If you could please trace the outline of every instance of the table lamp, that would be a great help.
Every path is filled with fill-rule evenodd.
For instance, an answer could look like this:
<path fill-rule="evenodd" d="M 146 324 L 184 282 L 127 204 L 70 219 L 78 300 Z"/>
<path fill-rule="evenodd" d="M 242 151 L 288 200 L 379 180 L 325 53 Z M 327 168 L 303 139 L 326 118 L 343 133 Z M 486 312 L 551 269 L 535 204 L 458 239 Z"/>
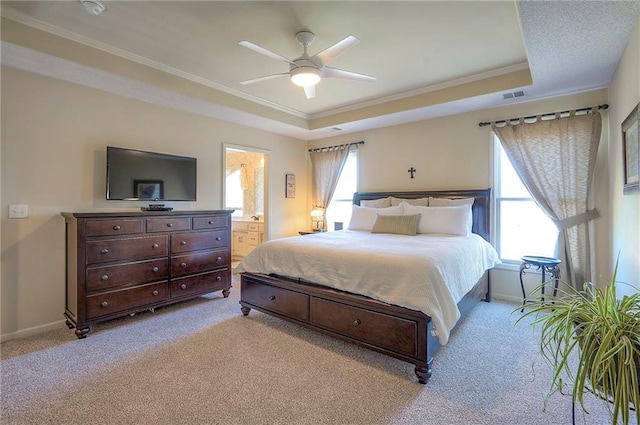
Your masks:
<path fill-rule="evenodd" d="M 321 232 L 323 231 L 321 227 L 320 228 L 320 223 L 323 222 L 324 210 L 320 208 L 316 207 L 311 212 L 312 221 L 316 224 L 315 228 L 312 228 L 313 232 Z"/>

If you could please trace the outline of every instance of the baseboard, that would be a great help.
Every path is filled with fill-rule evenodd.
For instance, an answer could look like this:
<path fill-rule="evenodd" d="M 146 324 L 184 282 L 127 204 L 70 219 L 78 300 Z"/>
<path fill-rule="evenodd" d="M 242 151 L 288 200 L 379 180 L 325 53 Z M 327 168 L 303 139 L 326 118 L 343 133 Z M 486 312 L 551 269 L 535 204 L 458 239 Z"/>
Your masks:
<path fill-rule="evenodd" d="M 492 291 L 491 296 L 492 300 L 497 300 L 518 304 L 522 304 L 522 298 L 520 297 L 513 296 L 506 294 L 496 293 Z"/>
<path fill-rule="evenodd" d="M 23 338 L 35 335 L 52 330 L 58 329 L 62 327 L 62 326 L 66 327 L 64 320 L 61 320 L 47 324 L 33 327 L 25 329 L 10 333 L 0 335 L 0 343 L 11 340 Z"/>

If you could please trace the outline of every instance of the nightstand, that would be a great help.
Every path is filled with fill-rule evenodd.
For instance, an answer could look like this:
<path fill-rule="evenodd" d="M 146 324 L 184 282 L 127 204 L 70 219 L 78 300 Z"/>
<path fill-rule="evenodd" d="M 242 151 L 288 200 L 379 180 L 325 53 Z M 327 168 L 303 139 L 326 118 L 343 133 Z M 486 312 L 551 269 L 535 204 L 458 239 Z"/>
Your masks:
<path fill-rule="evenodd" d="M 524 311 L 524 308 L 527 302 L 523 279 L 523 275 L 526 274 L 526 270 L 530 269 L 533 266 L 537 267 L 537 271 L 541 271 L 542 286 L 541 287 L 541 299 L 544 301 L 546 278 L 546 273 L 550 274 L 553 281 L 553 296 L 556 296 L 560 277 L 560 270 L 559 265 L 562 261 L 560 259 L 547 257 L 533 256 L 522 256 L 522 263 L 520 267 L 520 282 L 523 295 L 523 306 L 520 312 Z"/>

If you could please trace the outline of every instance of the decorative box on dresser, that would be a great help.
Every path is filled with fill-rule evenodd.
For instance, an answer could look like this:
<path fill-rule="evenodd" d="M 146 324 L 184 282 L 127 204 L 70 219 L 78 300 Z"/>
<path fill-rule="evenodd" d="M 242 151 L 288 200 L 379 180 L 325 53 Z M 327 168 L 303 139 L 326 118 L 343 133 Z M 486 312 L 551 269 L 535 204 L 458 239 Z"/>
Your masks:
<path fill-rule="evenodd" d="M 232 210 L 210 210 L 212 211 L 93 213 L 61 213 L 65 219 L 66 235 L 66 305 L 64 314 L 69 328 L 74 329 L 78 338 L 85 338 L 93 324 L 185 300 L 220 290 L 224 297 L 228 297 L 231 286 L 230 217 Z"/>

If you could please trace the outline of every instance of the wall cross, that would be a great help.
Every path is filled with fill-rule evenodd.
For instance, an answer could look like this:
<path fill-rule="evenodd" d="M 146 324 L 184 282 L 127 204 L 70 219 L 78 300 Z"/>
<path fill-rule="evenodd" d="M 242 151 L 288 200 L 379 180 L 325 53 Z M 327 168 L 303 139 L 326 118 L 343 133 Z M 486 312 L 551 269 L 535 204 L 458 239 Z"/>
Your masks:
<path fill-rule="evenodd" d="M 412 180 L 414 177 L 414 173 L 417 171 L 413 168 L 415 167 L 411 167 L 408 171 L 410 173 L 411 177 Z"/>

